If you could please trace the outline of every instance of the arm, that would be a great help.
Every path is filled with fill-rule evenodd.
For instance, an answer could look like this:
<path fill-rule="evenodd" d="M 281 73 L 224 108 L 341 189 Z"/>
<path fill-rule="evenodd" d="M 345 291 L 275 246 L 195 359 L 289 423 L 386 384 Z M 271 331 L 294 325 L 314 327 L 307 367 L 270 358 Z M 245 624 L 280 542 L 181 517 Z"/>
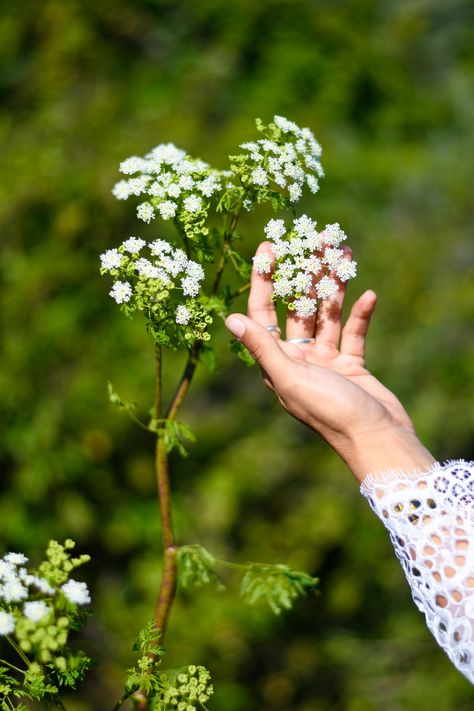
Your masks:
<path fill-rule="evenodd" d="M 261 366 L 265 384 L 274 391 L 285 410 L 321 434 L 347 464 L 361 485 L 361 491 L 387 529 L 410 586 L 415 605 L 424 613 L 428 627 L 458 669 L 474 684 L 474 465 L 466 463 L 438 464 L 417 437 L 412 421 L 397 398 L 365 368 L 365 339 L 376 302 L 375 292 L 367 291 L 354 303 L 345 327 L 341 329 L 341 315 L 345 289 L 341 282 L 336 298 L 322 303 L 317 314 L 309 319 L 299 319 L 289 311 L 286 324 L 286 339 L 303 338 L 315 339 L 312 343 L 295 344 L 281 339 L 278 332 L 266 328 L 278 324 L 272 297 L 272 282 L 268 276 L 253 272 L 247 317 L 239 314 L 230 316 L 226 324 L 233 334 L 241 340 Z M 258 252 L 269 252 L 268 244 L 262 243 Z"/>

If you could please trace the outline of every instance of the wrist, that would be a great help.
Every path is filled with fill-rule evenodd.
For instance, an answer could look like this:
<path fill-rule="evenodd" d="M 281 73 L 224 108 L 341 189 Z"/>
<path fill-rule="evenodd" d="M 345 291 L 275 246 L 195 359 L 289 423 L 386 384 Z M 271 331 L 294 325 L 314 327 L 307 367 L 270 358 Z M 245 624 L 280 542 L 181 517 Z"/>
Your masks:
<path fill-rule="evenodd" d="M 415 431 L 396 425 L 388 425 L 369 432 L 360 432 L 347 434 L 332 446 L 350 468 L 356 478 L 361 482 L 368 473 L 376 476 L 378 472 L 397 469 L 408 471 L 417 469 L 427 470 L 435 463 L 435 459 L 418 438 Z"/>

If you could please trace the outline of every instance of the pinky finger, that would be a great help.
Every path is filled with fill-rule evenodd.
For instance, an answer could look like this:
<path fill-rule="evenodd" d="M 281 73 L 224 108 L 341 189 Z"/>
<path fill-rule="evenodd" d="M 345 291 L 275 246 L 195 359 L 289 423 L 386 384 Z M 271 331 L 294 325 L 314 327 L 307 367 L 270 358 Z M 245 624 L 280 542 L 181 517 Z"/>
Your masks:
<path fill-rule="evenodd" d="M 341 345 L 340 350 L 341 354 L 349 355 L 364 359 L 365 353 L 365 342 L 371 318 L 376 306 L 377 296 L 374 291 L 368 290 L 353 304 L 350 314 L 342 332 Z"/>

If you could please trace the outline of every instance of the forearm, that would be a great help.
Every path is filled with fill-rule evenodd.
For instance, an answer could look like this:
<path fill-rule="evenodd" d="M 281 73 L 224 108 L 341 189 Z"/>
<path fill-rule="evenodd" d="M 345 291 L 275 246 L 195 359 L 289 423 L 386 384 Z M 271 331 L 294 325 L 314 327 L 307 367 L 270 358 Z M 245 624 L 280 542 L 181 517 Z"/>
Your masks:
<path fill-rule="evenodd" d="M 407 472 L 416 470 L 425 471 L 431 467 L 435 462 L 434 458 L 417 437 L 415 432 L 395 425 L 389 425 L 376 430 L 361 432 L 352 431 L 345 434 L 336 436 L 330 443 L 339 455 L 346 463 L 360 483 L 368 473 L 375 477 L 380 473 L 396 470 Z"/>

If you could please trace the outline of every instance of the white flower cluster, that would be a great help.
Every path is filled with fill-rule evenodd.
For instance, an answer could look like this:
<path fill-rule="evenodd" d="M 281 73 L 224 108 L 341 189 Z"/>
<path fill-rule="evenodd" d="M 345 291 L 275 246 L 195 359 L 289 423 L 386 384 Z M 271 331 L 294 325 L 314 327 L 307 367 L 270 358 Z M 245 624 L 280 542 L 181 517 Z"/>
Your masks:
<path fill-rule="evenodd" d="M 265 134 L 265 138 L 244 143 L 240 145 L 248 154 L 248 168 L 250 172 L 250 182 L 257 187 L 268 187 L 273 183 L 277 186 L 288 191 L 289 201 L 295 203 L 300 199 L 305 185 L 313 194 L 319 190 L 319 179 L 324 173 L 320 160 L 322 149 L 309 128 L 300 128 L 294 123 L 281 116 L 275 116 L 272 123 L 266 128 L 257 122 L 257 127 Z"/>
<path fill-rule="evenodd" d="M 328 225 L 320 233 L 316 228 L 316 222 L 306 215 L 294 219 L 292 229 L 288 230 L 283 220 L 274 218 L 268 222 L 265 228 L 266 237 L 269 241 L 274 260 L 272 277 L 274 298 L 280 298 L 302 318 L 309 317 L 315 314 L 319 300 L 333 297 L 338 289 L 338 280 L 344 282 L 356 276 L 356 262 L 349 260 L 340 245 L 347 237 L 337 223 Z M 254 268 L 258 273 L 267 274 L 272 272 L 272 260 L 268 254 L 260 254 L 254 257 Z"/>
<path fill-rule="evenodd" d="M 191 159 L 187 154 L 172 143 L 159 145 L 143 157 L 134 156 L 123 161 L 120 166 L 120 170 L 123 174 L 133 176 L 127 180 L 120 180 L 111 191 L 118 200 L 125 200 L 132 196 L 146 196 L 147 200 L 137 207 L 137 216 L 148 224 L 155 216 L 157 211 L 164 221 L 173 219 L 177 214 L 181 216 L 197 215 L 205 210 L 205 198 L 209 199 L 223 188 L 223 180 L 229 173 L 214 170 L 201 160 Z"/>
<path fill-rule="evenodd" d="M 19 604 L 18 610 L 25 618 L 35 623 L 40 621 L 53 610 L 44 600 L 38 599 L 29 600 L 30 595 L 36 598 L 40 593 L 52 598 L 57 592 L 46 579 L 29 573 L 24 566 L 29 560 L 22 554 L 10 552 L 0 558 L 0 606 L 7 606 L 7 611 L 0 609 L 0 636 L 11 635 L 15 630 L 15 615 L 11 611 L 12 605 Z M 59 588 L 70 602 L 79 605 L 87 604 L 91 602 L 90 594 L 85 583 L 80 583 L 71 579 Z"/>
<path fill-rule="evenodd" d="M 158 239 L 148 244 L 141 238 L 130 237 L 117 249 L 112 249 L 100 255 L 101 271 L 111 273 L 116 276 L 122 274 L 135 279 L 139 282 L 145 280 L 156 280 L 156 284 L 167 290 L 180 288 L 184 297 L 195 298 L 198 294 L 205 275 L 202 266 L 198 263 L 188 258 L 183 250 L 175 247 L 165 240 Z M 132 285 L 129 281 L 116 280 L 110 292 L 110 296 L 119 304 L 130 302 L 134 293 Z M 175 318 L 176 323 L 180 325 L 188 324 L 192 316 L 191 312 L 188 306 L 181 304 L 176 307 Z M 150 258 L 138 256 L 146 245 L 149 249 Z M 175 281 L 179 277 L 179 284 Z"/>

